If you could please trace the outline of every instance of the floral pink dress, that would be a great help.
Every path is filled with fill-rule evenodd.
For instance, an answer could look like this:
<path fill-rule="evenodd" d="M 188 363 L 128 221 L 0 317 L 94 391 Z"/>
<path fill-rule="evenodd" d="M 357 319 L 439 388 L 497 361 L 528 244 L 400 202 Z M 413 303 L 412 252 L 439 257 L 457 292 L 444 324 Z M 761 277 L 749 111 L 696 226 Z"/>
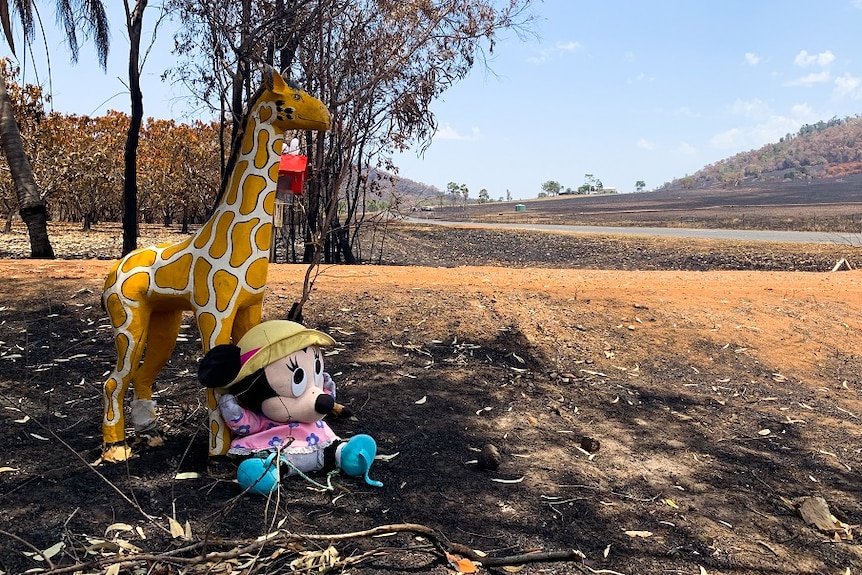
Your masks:
<path fill-rule="evenodd" d="M 260 452 L 280 450 L 289 459 L 291 454 L 306 454 L 320 451 L 340 439 L 323 420 L 309 423 L 293 422 L 285 423 L 272 420 L 263 415 L 246 409 L 236 404 L 232 396 L 224 395 L 221 401 L 233 403 L 229 409 L 221 408 L 227 426 L 237 435 L 231 442 L 230 454 L 248 455 Z"/>

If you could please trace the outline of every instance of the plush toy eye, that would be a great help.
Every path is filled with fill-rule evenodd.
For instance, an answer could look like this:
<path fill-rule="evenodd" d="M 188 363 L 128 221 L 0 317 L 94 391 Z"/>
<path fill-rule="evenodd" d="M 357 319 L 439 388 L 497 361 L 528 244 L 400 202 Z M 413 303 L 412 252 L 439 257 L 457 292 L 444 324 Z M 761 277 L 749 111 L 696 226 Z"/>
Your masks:
<path fill-rule="evenodd" d="M 306 389 L 307 384 L 305 370 L 302 368 L 296 368 L 293 373 L 293 378 L 291 388 L 294 397 L 298 397 L 303 394 Z"/>
<path fill-rule="evenodd" d="M 320 376 L 323 372 L 323 361 L 321 355 L 320 350 L 315 348 L 314 351 L 314 355 L 315 361 L 314 366 L 315 372 L 315 376 Z"/>

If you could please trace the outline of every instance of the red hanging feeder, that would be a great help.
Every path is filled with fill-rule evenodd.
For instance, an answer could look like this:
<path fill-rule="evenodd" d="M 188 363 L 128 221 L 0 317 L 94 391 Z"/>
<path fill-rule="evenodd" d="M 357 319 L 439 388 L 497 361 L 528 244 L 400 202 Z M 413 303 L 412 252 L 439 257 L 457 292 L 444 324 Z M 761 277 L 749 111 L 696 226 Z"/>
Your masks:
<path fill-rule="evenodd" d="M 308 175 L 308 157 L 303 155 L 289 153 L 285 153 L 281 155 L 279 167 L 279 175 L 277 185 L 278 196 L 285 197 L 289 194 L 296 195 L 302 195 L 303 191 L 303 187 Z"/>

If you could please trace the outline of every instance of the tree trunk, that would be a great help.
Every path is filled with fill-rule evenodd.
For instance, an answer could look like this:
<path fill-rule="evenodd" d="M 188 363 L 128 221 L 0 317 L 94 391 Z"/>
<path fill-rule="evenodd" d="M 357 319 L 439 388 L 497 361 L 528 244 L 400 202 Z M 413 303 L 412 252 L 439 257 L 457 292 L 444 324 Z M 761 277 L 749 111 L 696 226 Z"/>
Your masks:
<path fill-rule="evenodd" d="M 39 192 L 29 160 L 25 153 L 19 128 L 14 116 L 11 102 L 6 87 L 5 76 L 0 69 L 0 144 L 7 160 L 16 191 L 20 215 L 27 227 L 31 246 L 31 258 L 53 259 L 55 255 L 49 240 L 47 229 L 47 212 L 46 205 Z"/>
<path fill-rule="evenodd" d="M 189 233 L 189 221 L 188 206 L 186 203 L 183 207 L 182 218 L 182 226 L 181 231 L 184 235 Z"/>
<path fill-rule="evenodd" d="M 138 190 L 136 173 L 137 163 L 137 151 L 143 115 L 143 98 L 140 86 L 139 54 L 143 16 L 148 0 L 138 0 L 132 13 L 127 15 L 127 24 L 130 45 L 129 64 L 129 83 L 131 98 L 131 109 L 130 122 L 124 150 L 124 183 L 123 246 L 122 252 L 123 256 L 137 248 L 138 229 L 137 212 L 137 194 Z"/>
<path fill-rule="evenodd" d="M 334 255 L 337 261 L 350 265 L 355 265 L 356 261 L 349 238 L 348 228 L 341 225 L 336 217 L 331 223 L 332 238 L 335 244 L 334 249 Z"/>

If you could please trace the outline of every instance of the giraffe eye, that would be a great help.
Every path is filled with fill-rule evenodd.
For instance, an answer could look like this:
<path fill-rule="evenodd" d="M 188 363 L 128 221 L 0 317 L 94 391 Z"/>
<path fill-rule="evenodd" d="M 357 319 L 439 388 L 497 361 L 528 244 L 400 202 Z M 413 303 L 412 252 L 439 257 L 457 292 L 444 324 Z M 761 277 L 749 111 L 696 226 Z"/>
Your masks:
<path fill-rule="evenodd" d="M 293 97 L 294 100 L 297 101 L 301 100 L 301 95 L 299 94 L 294 94 Z"/>

